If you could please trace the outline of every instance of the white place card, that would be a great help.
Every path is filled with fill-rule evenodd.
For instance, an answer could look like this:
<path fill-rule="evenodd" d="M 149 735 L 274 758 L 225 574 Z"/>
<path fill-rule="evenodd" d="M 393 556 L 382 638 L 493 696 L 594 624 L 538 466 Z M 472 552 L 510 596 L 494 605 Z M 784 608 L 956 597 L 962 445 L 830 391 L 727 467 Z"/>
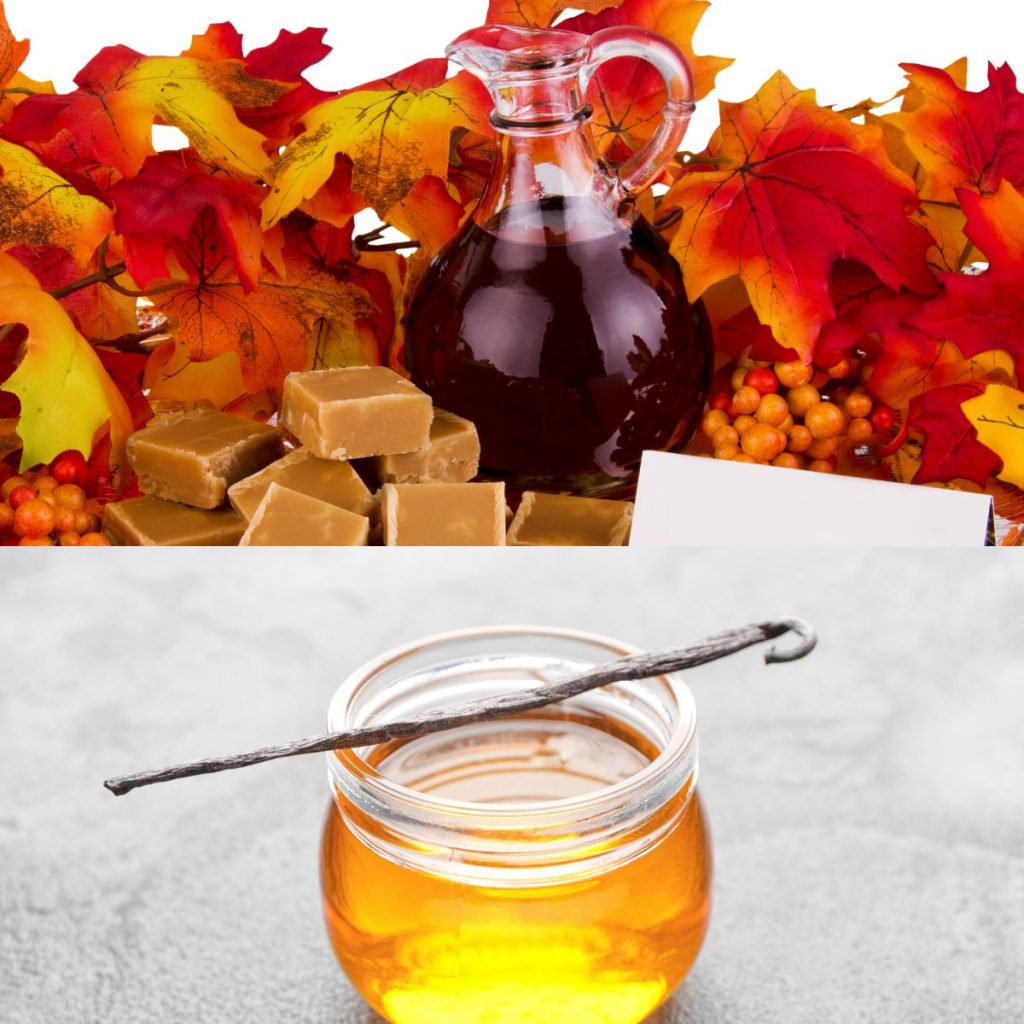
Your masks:
<path fill-rule="evenodd" d="M 644 453 L 630 546 L 755 546 L 759 547 L 812 546 L 982 546 L 989 542 L 993 520 L 993 500 L 988 496 L 948 490 L 656 452 Z"/>

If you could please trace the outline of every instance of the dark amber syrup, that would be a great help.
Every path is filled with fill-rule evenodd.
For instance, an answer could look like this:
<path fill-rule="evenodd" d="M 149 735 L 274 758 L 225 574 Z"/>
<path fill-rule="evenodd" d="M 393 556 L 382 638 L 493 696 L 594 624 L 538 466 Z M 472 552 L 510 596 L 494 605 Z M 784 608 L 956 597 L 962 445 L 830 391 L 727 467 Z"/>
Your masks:
<path fill-rule="evenodd" d="M 470 221 L 433 263 L 418 290 L 407 321 L 407 357 L 414 380 L 432 395 L 438 406 L 473 420 L 480 432 L 485 475 L 504 480 L 515 490 L 532 489 L 626 496 L 634 489 L 643 450 L 681 450 L 696 431 L 708 392 L 712 365 L 710 328 L 702 306 L 688 302 L 678 267 L 655 229 L 640 217 L 630 229 L 611 216 L 597 200 L 559 198 L 510 207 L 485 229 Z"/>

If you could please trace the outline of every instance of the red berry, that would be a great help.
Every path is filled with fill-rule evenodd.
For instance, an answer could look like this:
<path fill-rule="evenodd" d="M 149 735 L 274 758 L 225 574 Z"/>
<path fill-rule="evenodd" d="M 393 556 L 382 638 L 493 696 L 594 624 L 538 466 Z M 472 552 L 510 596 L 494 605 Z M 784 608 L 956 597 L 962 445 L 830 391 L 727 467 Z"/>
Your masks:
<path fill-rule="evenodd" d="M 747 373 L 744 379 L 744 386 L 754 388 L 762 395 L 778 393 L 779 381 L 775 373 L 770 368 L 755 368 Z"/>
<path fill-rule="evenodd" d="M 895 416 L 893 410 L 886 406 L 879 406 L 872 413 L 869 421 L 877 434 L 886 435 L 891 431 L 895 424 Z"/>
<path fill-rule="evenodd" d="M 89 464 L 81 453 L 77 451 L 69 451 L 57 456 L 52 465 L 51 474 L 60 484 L 79 483 L 88 478 L 90 474 Z"/>
<path fill-rule="evenodd" d="M 731 395 L 725 392 L 718 392 L 712 398 L 709 404 L 710 411 L 722 410 L 723 411 L 728 410 L 732 401 Z"/>
<path fill-rule="evenodd" d="M 12 509 L 16 510 L 22 505 L 37 498 L 37 493 L 32 486 L 23 485 L 14 489 L 9 496 L 8 501 Z"/>

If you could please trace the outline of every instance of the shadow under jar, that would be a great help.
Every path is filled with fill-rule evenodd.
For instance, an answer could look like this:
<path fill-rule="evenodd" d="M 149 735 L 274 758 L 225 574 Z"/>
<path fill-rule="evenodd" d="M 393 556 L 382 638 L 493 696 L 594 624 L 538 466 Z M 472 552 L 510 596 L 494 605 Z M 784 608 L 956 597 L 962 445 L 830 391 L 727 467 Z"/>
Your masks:
<path fill-rule="evenodd" d="M 660 176 L 678 149 L 693 107 L 690 71 L 678 50 L 662 37 L 640 29 L 616 26 L 588 37 L 574 32 L 489 26 L 466 33 L 448 47 L 448 55 L 482 79 L 492 94 L 497 140 L 487 185 L 471 217 L 425 272 L 406 317 L 406 358 L 414 381 L 431 395 L 438 406 L 473 420 L 480 434 L 484 475 L 504 481 L 513 489 L 631 497 L 644 450 L 682 450 L 696 430 L 710 387 L 713 339 L 704 306 L 688 301 L 680 271 L 661 236 L 638 212 L 635 199 Z M 667 93 L 663 121 L 648 146 L 614 169 L 597 154 L 586 90 L 601 62 L 625 55 L 649 60 L 664 77 Z"/>
<path fill-rule="evenodd" d="M 333 798 L 323 833 L 321 867 L 326 924 L 335 953 L 353 984 L 372 1007 L 395 1024 L 639 1024 L 671 995 L 692 966 L 703 942 L 710 909 L 711 858 L 708 835 L 698 797 L 696 713 L 690 692 L 676 677 L 664 676 L 649 682 L 616 684 L 535 713 L 371 748 L 327 755 Z M 341 686 L 330 707 L 329 728 L 346 729 L 538 685 L 637 650 L 591 634 L 543 629 L 490 629 L 438 636 L 387 654 L 355 673 Z"/>

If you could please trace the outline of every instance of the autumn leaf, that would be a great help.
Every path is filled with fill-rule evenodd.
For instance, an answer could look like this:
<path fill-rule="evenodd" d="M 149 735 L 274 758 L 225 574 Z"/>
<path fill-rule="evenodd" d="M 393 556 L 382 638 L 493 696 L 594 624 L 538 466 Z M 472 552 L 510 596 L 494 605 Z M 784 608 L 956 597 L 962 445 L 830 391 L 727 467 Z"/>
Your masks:
<path fill-rule="evenodd" d="M 327 181 L 313 196 L 302 203 L 299 209 L 313 219 L 340 228 L 346 227 L 352 219 L 353 215 L 366 208 L 366 201 L 352 189 L 353 164 L 347 156 L 337 155 L 334 169 Z"/>
<path fill-rule="evenodd" d="M 589 93 L 596 109 L 592 127 L 600 150 L 615 159 L 623 159 L 650 140 L 663 118 L 662 109 L 666 99 L 662 76 L 650 63 L 634 58 L 622 58 L 605 63 L 596 74 Z M 699 55 L 694 52 L 693 36 L 710 4 L 704 0 L 627 0 L 598 14 L 584 14 L 563 22 L 558 28 L 590 34 L 609 27 L 636 26 L 648 29 L 664 37 L 677 46 L 687 60 L 693 77 L 695 99 L 702 99 L 713 90 L 718 73 L 732 63 L 731 59 Z"/>
<path fill-rule="evenodd" d="M 460 201 L 465 207 L 478 201 L 483 192 L 490 174 L 494 152 L 494 138 L 466 129 L 457 129 L 453 134 L 447 180 L 456 189 Z"/>
<path fill-rule="evenodd" d="M 18 396 L 22 408 L 17 432 L 23 441 L 22 470 L 48 462 L 64 450 L 79 450 L 88 458 L 100 429 L 109 424 L 112 452 L 111 465 L 116 475 L 123 465 L 124 443 L 132 428 L 132 417 L 125 402 L 90 345 L 83 338 L 59 303 L 40 289 L 19 283 L 0 287 L 0 320 L 8 324 L 24 324 L 28 331 L 22 360 L 0 389 Z"/>
<path fill-rule="evenodd" d="M 857 351 L 865 354 L 871 371 L 866 386 L 871 394 L 895 409 L 906 410 L 912 398 L 935 388 L 956 384 L 981 384 L 1012 379 L 1014 372 L 1013 362 L 1008 354 L 998 351 L 980 352 L 966 358 L 953 342 L 916 326 L 914 321 L 929 300 L 910 292 L 897 293 L 886 287 L 870 272 L 854 263 L 837 267 L 833 281 L 833 297 L 838 309 L 837 317 L 823 329 L 815 355 L 822 366 L 833 365 Z"/>
<path fill-rule="evenodd" d="M 138 333 L 137 299 L 110 287 L 75 288 L 76 284 L 95 272 L 95 258 L 82 262 L 65 249 L 51 245 L 35 246 L 17 246 L 8 251 L 11 255 L 28 268 L 43 290 L 55 294 L 63 293 L 70 288 L 75 289 L 60 298 L 62 307 L 70 314 L 78 330 L 89 340 L 111 340 Z M 122 258 L 120 242 L 115 236 L 109 244 L 106 255 L 108 263 L 115 263 Z M 126 290 L 135 290 L 135 282 L 126 274 L 115 277 L 116 283 Z"/>
<path fill-rule="evenodd" d="M 112 212 L 99 200 L 79 193 L 68 181 L 47 167 L 33 154 L 22 147 L 0 139 L 0 247 L 19 245 L 55 245 L 72 252 L 80 261 L 91 258 L 101 242 L 113 229 Z"/>
<path fill-rule="evenodd" d="M 486 20 L 487 24 L 510 24 L 544 28 L 549 27 L 567 10 L 573 10 L 596 13 L 616 4 L 617 0 L 490 0 Z"/>
<path fill-rule="evenodd" d="M 325 321 L 354 338 L 357 320 L 375 316 L 376 306 L 356 279 L 358 268 L 331 268 L 304 249 L 298 235 L 290 237 L 282 252 L 284 275 L 268 270 L 255 290 L 247 294 L 220 239 L 213 213 L 208 210 L 196 221 L 188 247 L 181 256 L 181 270 L 189 279 L 177 290 L 154 298 L 156 308 L 168 317 L 175 334 L 187 345 L 192 359 L 205 362 L 229 351 L 238 354 L 246 387 L 253 391 L 280 387 L 288 372 L 309 369 L 315 349 L 316 339 Z M 366 363 L 366 354 L 354 341 L 350 352 L 351 362 Z"/>
<path fill-rule="evenodd" d="M 963 413 L 975 428 L 980 442 L 1002 460 L 1003 468 L 998 474 L 999 479 L 1024 489 L 1024 392 L 1005 385 L 991 384 L 983 394 L 965 401 L 962 406 Z"/>
<path fill-rule="evenodd" d="M 168 242 L 188 240 L 196 217 L 206 209 L 213 211 L 220 236 L 226 246 L 244 288 L 248 290 L 255 288 L 261 272 L 264 237 L 259 227 L 259 206 L 262 190 L 226 174 L 186 152 L 170 152 L 147 158 L 138 177 L 116 183 L 106 194 L 115 207 L 115 227 L 125 242 L 127 268 L 143 289 L 156 280 L 168 277 Z"/>
<path fill-rule="evenodd" d="M 418 243 L 418 248 L 406 261 L 403 287 L 397 295 L 413 296 L 419 283 L 434 257 L 456 234 L 465 213 L 463 206 L 453 198 L 443 180 L 431 175 L 420 180 L 406 197 L 388 211 L 385 221 Z M 397 315 L 400 320 L 405 310 L 399 310 Z M 384 351 L 394 346 L 385 344 Z"/>
<path fill-rule="evenodd" d="M 905 63 L 914 100 L 910 108 L 889 115 L 889 119 L 904 131 L 906 143 L 919 161 L 922 173 L 920 186 L 922 197 L 926 202 L 955 202 L 957 189 L 969 187 L 982 194 L 994 194 L 1003 180 L 1024 185 L 1024 149 L 1018 140 L 1024 129 L 1024 95 L 1017 90 L 1015 74 L 1008 65 L 989 68 L 989 86 L 977 94 L 962 88 L 948 71 Z"/>
<path fill-rule="evenodd" d="M 995 195 L 985 197 L 963 190 L 957 194 L 967 215 L 966 234 L 990 258 L 989 269 L 977 275 L 942 274 L 942 293 L 912 319 L 913 326 L 954 343 L 966 357 L 994 349 L 1006 351 L 1012 356 L 1018 378 L 1024 381 L 1024 195 L 1006 181 Z"/>
<path fill-rule="evenodd" d="M 381 215 L 407 195 L 423 175 L 443 176 L 448 168 L 451 132 L 459 126 L 486 132 L 491 105 L 480 83 L 465 71 L 446 81 L 443 77 L 443 62 L 431 61 L 430 85 L 408 72 L 382 89 L 360 89 L 315 107 L 304 117 L 305 131 L 282 154 L 273 167 L 273 190 L 263 206 L 265 228 L 272 225 L 317 193 L 334 172 L 337 154 L 347 155 L 353 163 L 352 187 Z"/>
<path fill-rule="evenodd" d="M 370 326 L 376 331 L 379 350 L 384 357 L 383 362 L 398 372 L 406 373 L 404 347 L 405 343 L 404 322 L 406 296 L 413 294 L 409 279 L 410 261 L 395 252 L 381 251 L 371 251 L 361 254 L 360 265 L 374 272 L 380 280 L 379 289 L 382 296 L 376 299 L 379 310 L 389 308 L 392 315 L 389 326 L 381 315 L 374 319 Z M 390 306 L 386 308 L 383 298 L 384 293 L 390 296 Z"/>
<path fill-rule="evenodd" d="M 845 116 L 817 105 L 814 91 L 800 91 L 780 72 L 747 104 L 721 104 L 722 122 L 697 168 L 681 177 L 666 195 L 662 210 L 680 209 L 682 217 L 671 246 L 681 264 L 688 292 L 695 299 L 713 285 L 737 274 L 742 279 L 761 322 L 770 326 L 779 344 L 809 361 L 822 328 L 836 315 L 828 287 L 833 266 L 838 259 L 855 260 L 870 268 L 894 291 L 906 287 L 923 292 L 934 291 L 934 281 L 925 259 L 931 240 L 906 217 L 917 201 L 912 182 L 887 158 L 881 131 L 851 123 Z"/>
<path fill-rule="evenodd" d="M 0 0 L 0 88 L 6 86 L 13 78 L 23 63 L 29 52 L 30 46 L 28 40 L 20 41 L 16 40 L 8 24 L 2 0 Z"/>
<path fill-rule="evenodd" d="M 906 63 L 909 84 L 903 109 L 884 118 L 903 132 L 903 143 L 918 161 L 917 181 L 922 202 L 920 218 L 934 236 L 948 270 L 959 270 L 969 260 L 970 250 L 964 235 L 964 215 L 957 206 L 957 191 L 966 188 L 984 195 L 995 193 L 1003 180 L 1024 187 L 1024 147 L 1020 141 L 1024 128 L 1024 95 L 1017 88 L 1015 75 L 1008 65 L 989 68 L 989 86 L 980 92 L 969 92 L 955 76 L 955 72 Z"/>
<path fill-rule="evenodd" d="M 257 180 L 266 177 L 270 163 L 261 134 L 240 122 L 235 107 L 256 108 L 272 105 L 293 88 L 290 84 L 257 79 L 248 73 L 240 60 L 225 60 L 210 62 L 189 57 L 146 57 L 126 47 L 120 46 L 106 48 L 74 78 L 79 89 L 65 96 L 31 97 L 18 106 L 5 132 L 7 138 L 39 148 L 48 142 L 55 158 L 87 167 L 94 165 L 113 168 L 123 177 L 133 177 L 152 153 L 151 126 L 158 122 L 176 127 L 184 133 L 201 159 Z"/>
<path fill-rule="evenodd" d="M 465 211 L 461 204 L 452 197 L 443 180 L 434 176 L 426 176 L 419 181 L 407 195 L 388 211 L 384 220 L 419 244 L 419 253 L 431 258 L 456 234 Z"/>
<path fill-rule="evenodd" d="M 324 59 L 331 53 L 331 48 L 323 42 L 327 30 L 310 28 L 298 33 L 282 30 L 273 43 L 254 50 L 245 58 L 245 71 L 257 78 L 290 83 L 292 88 L 271 105 L 239 109 L 238 114 L 241 121 L 267 138 L 273 152 L 293 139 L 299 126 L 310 109 L 330 99 L 335 95 L 316 88 L 305 78 L 304 72 Z"/>
<path fill-rule="evenodd" d="M 40 284 L 37 279 L 24 264 L 7 253 L 0 251 L 0 288 L 12 285 L 20 285 L 28 287 L 36 287 Z"/>
<path fill-rule="evenodd" d="M 982 389 L 973 385 L 955 385 L 932 390 L 916 397 L 910 404 L 909 428 L 924 437 L 924 446 L 921 456 L 921 465 L 914 479 L 915 483 L 924 484 L 936 482 L 947 483 L 955 479 L 965 479 L 983 487 L 1000 465 L 1000 458 L 979 441 L 974 426 L 964 413 L 962 407 L 964 403 L 978 395 Z"/>
<path fill-rule="evenodd" d="M 210 24 L 204 33 L 193 35 L 190 47 L 181 53 L 183 57 L 190 57 L 209 62 L 223 60 L 242 59 L 244 55 L 243 46 L 243 37 L 231 22 Z"/>
<path fill-rule="evenodd" d="M 236 401 L 247 393 L 237 351 L 227 351 L 205 362 L 192 361 L 188 347 L 181 339 L 170 339 L 156 347 L 146 364 L 143 380 L 144 386 L 154 402 L 167 401 L 185 403 L 209 402 L 215 409 L 222 409 Z"/>

